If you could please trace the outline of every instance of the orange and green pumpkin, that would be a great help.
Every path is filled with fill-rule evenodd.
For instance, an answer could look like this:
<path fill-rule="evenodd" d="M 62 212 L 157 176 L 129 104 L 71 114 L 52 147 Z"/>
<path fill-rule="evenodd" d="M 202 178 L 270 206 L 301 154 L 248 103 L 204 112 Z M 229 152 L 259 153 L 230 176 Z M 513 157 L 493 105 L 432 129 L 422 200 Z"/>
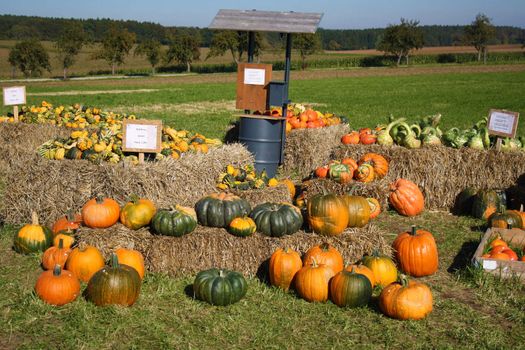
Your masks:
<path fill-rule="evenodd" d="M 495 190 L 480 190 L 475 196 L 473 200 L 472 207 L 472 216 L 481 219 L 487 220 L 493 213 L 497 212 L 501 205 L 500 198 Z"/>
<path fill-rule="evenodd" d="M 244 217 L 235 218 L 230 224 L 227 229 L 229 233 L 235 236 L 242 237 L 246 237 L 252 235 L 256 230 L 256 225 L 254 221 L 249 217 L 246 216 Z"/>
<path fill-rule="evenodd" d="M 124 205 L 120 213 L 120 220 L 123 225 L 133 230 L 136 230 L 145 226 L 149 224 L 156 212 L 156 208 L 153 202 L 148 199 L 139 198 L 136 196 L 131 196 L 130 201 Z"/>
<path fill-rule="evenodd" d="M 353 177 L 353 169 L 351 169 L 348 165 L 338 163 L 340 164 L 333 164 L 329 166 L 329 175 L 330 179 L 342 184 L 346 184 L 351 182 Z"/>
<path fill-rule="evenodd" d="M 195 212 L 192 208 L 179 206 L 178 205 L 171 209 L 160 209 L 154 216 L 151 223 L 151 227 L 156 234 L 179 237 L 194 231 L 197 225 L 197 216 Z"/>
<path fill-rule="evenodd" d="M 511 227 L 514 228 L 522 228 L 523 224 L 522 217 L 515 211 L 508 210 L 502 213 L 493 213 L 488 219 L 488 223 L 489 227 L 502 228 L 506 229 Z"/>
<path fill-rule="evenodd" d="M 336 236 L 341 234 L 348 225 L 349 219 L 348 207 L 343 199 L 332 193 L 327 195 L 319 194 L 315 195 L 308 200 L 307 205 L 307 212 L 308 222 L 313 231 L 318 234 L 326 236 Z"/>
<path fill-rule="evenodd" d="M 370 205 L 367 199 L 361 196 L 343 195 L 341 197 L 347 205 L 349 216 L 348 227 L 362 227 L 369 223 L 370 215 Z"/>
<path fill-rule="evenodd" d="M 53 233 L 48 227 L 39 225 L 38 216 L 35 211 L 32 214 L 32 223 L 24 226 L 15 234 L 14 238 L 13 247 L 16 252 L 24 254 L 28 254 L 38 252 L 44 252 L 52 245 L 53 239 Z"/>
<path fill-rule="evenodd" d="M 369 279 L 364 275 L 351 271 L 343 270 L 336 274 L 329 282 L 330 298 L 335 304 L 341 307 L 361 307 L 368 304 L 372 295 L 372 286 Z"/>

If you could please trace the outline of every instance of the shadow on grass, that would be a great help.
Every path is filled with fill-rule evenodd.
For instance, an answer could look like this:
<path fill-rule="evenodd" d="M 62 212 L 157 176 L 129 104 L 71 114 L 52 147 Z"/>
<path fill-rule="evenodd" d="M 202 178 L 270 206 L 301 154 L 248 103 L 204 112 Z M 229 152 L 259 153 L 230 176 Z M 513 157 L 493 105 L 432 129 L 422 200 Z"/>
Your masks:
<path fill-rule="evenodd" d="M 470 265 L 471 259 L 473 255 L 479 244 L 479 241 L 467 241 L 462 244 L 461 248 L 458 253 L 454 258 L 452 264 L 448 267 L 447 271 L 450 273 L 454 273 L 465 268 Z"/>
<path fill-rule="evenodd" d="M 269 275 L 268 270 L 269 272 L 269 263 L 270 259 L 269 258 L 264 261 L 261 264 L 258 269 L 256 273 L 256 277 L 263 283 L 269 286 L 271 286 Z"/>
<path fill-rule="evenodd" d="M 194 299 L 194 297 L 193 284 L 189 284 L 185 286 L 184 291 L 184 292 L 189 298 Z"/>

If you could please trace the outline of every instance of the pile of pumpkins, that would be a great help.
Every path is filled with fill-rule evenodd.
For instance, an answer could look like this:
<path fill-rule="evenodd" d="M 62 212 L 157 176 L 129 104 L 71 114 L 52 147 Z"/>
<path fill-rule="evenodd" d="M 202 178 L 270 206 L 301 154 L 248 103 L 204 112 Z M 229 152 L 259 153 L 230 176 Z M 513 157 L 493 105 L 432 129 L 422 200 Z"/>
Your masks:
<path fill-rule="evenodd" d="M 244 190 L 253 189 L 261 189 L 267 187 L 276 187 L 280 182 L 274 177 L 270 178 L 267 174 L 266 170 L 264 168 L 261 172 L 257 172 L 255 168 L 252 164 L 247 164 L 243 166 L 236 167 L 230 164 L 225 168 L 224 172 L 220 173 L 217 180 L 217 188 L 221 190 L 234 189 Z"/>
<path fill-rule="evenodd" d="M 426 230 L 417 230 L 414 225 L 410 231 L 400 233 L 393 243 L 395 258 L 400 269 L 405 274 L 399 274 L 395 262 L 389 257 L 375 253 L 363 257 L 358 263 L 344 267 L 343 257 L 338 250 L 326 243 L 310 248 L 301 259 L 299 253 L 291 249 L 277 249 L 270 258 L 269 267 L 270 284 L 286 291 L 293 287 L 299 296 L 309 302 L 325 302 L 329 299 L 335 304 L 341 307 L 362 307 L 368 305 L 375 288 L 382 289 L 378 299 L 380 310 L 387 316 L 398 319 L 422 319 L 432 311 L 433 303 L 430 288 L 425 284 L 410 280 L 406 276 L 420 277 L 434 274 L 438 269 L 438 251 L 433 235 Z"/>
<path fill-rule="evenodd" d="M 365 183 L 370 182 L 376 179 L 381 179 L 387 175 L 389 167 L 389 163 L 387 159 L 381 155 L 376 153 L 366 153 L 357 163 L 353 158 L 349 157 L 345 158 L 340 161 L 331 161 L 329 164 L 316 168 L 314 172 L 315 177 L 322 178 L 328 178 L 341 184 L 347 184 L 352 182 L 352 180 Z"/>
<path fill-rule="evenodd" d="M 525 262 L 525 246 L 520 247 L 510 245 L 504 240 L 500 236 L 496 235 L 488 242 L 484 248 L 483 253 L 481 257 L 484 258 L 499 260 L 518 261 Z"/>

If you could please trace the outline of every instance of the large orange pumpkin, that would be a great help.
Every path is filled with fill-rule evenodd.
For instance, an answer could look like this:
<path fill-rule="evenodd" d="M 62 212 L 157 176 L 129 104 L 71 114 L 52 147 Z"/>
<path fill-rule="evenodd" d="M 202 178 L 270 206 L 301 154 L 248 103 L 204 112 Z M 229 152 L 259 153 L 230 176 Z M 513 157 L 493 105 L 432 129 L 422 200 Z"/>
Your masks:
<path fill-rule="evenodd" d="M 425 318 L 432 310 L 433 306 L 433 298 L 429 287 L 422 283 L 407 280 L 406 276 L 400 276 L 400 282 L 394 282 L 383 289 L 379 298 L 379 306 L 381 311 L 386 315 L 390 317 L 402 320 L 417 320 Z"/>
<path fill-rule="evenodd" d="M 99 270 L 104 267 L 104 260 L 100 251 L 96 248 L 92 246 L 83 246 L 73 249 L 68 258 L 66 264 L 67 270 L 71 271 L 80 280 L 87 283 L 91 277 Z"/>
<path fill-rule="evenodd" d="M 289 248 L 287 249 L 278 248 L 272 255 L 269 262 L 269 273 L 270 283 L 274 286 L 278 287 L 286 291 L 289 289 L 295 275 L 303 266 L 300 256 L 297 252 Z"/>
<path fill-rule="evenodd" d="M 417 185 L 410 181 L 405 179 L 399 179 L 390 185 L 390 191 L 389 200 L 391 204 L 398 213 L 405 216 L 414 216 L 420 214 L 424 208 L 424 197 Z"/>
<path fill-rule="evenodd" d="M 348 209 L 343 199 L 332 193 L 324 195 L 320 194 L 315 195 L 308 200 L 307 205 L 308 222 L 313 231 L 321 235 L 330 236 L 336 236 L 341 234 L 348 225 Z"/>
<path fill-rule="evenodd" d="M 132 249 L 118 248 L 115 252 L 118 258 L 119 263 L 130 266 L 135 269 L 138 273 L 140 278 L 143 279 L 145 271 L 143 255 L 139 251 Z"/>
<path fill-rule="evenodd" d="M 70 272 L 66 270 L 62 270 L 60 265 L 56 265 L 52 270 L 48 270 L 41 273 L 35 285 L 35 291 L 39 298 L 49 304 L 60 306 L 74 301 L 80 294 L 80 284 L 77 278 Z"/>
<path fill-rule="evenodd" d="M 323 264 L 328 266 L 334 270 L 334 275 L 343 270 L 344 266 L 343 258 L 340 252 L 335 248 L 326 242 L 319 245 L 313 247 L 308 250 L 305 254 L 303 258 L 303 265 L 312 264 L 314 260 L 319 264 Z"/>
<path fill-rule="evenodd" d="M 69 255 L 71 251 L 69 248 L 64 248 L 63 239 L 60 239 L 58 247 L 53 246 L 47 249 L 44 253 L 42 257 L 42 265 L 45 270 L 53 269 L 57 264 L 62 268 L 64 268 L 66 262 Z"/>
<path fill-rule="evenodd" d="M 438 253 L 436 244 L 433 236 L 430 232 L 423 230 L 417 230 L 413 225 L 411 231 L 400 233 L 393 243 L 393 247 L 397 261 L 401 270 L 412 276 L 418 277 L 430 275 L 434 273 L 438 270 Z"/>
<path fill-rule="evenodd" d="M 310 264 L 305 266 L 298 271 L 294 279 L 294 283 L 295 289 L 300 296 L 307 301 L 312 302 L 324 302 L 328 300 L 329 290 L 329 281 L 334 275 L 333 269 L 330 267 L 322 264 L 318 264 L 315 260 Z"/>
<path fill-rule="evenodd" d="M 91 228 L 106 228 L 112 226 L 119 220 L 120 208 L 117 202 L 110 198 L 103 198 L 97 195 L 97 197 L 88 201 L 82 208 L 82 218 L 85 225 Z"/>
<path fill-rule="evenodd" d="M 389 163 L 383 156 L 376 153 L 367 153 L 361 157 L 360 162 L 359 160 L 359 165 L 367 163 L 373 167 L 374 171 L 375 177 L 379 178 L 383 178 L 388 172 L 389 167 Z"/>

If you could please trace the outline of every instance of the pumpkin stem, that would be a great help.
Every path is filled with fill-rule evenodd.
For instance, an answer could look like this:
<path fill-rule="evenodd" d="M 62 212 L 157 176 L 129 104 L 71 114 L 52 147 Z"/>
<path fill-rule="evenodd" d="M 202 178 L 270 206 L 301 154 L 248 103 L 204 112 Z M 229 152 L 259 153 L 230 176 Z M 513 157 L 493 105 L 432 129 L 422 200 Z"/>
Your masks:
<path fill-rule="evenodd" d="M 58 247 L 59 249 L 63 249 L 63 239 L 61 238 L 60 237 Z"/>
<path fill-rule="evenodd" d="M 329 251 L 331 247 L 329 243 L 327 242 L 323 242 L 319 247 L 324 251 Z"/>
<path fill-rule="evenodd" d="M 66 213 L 66 218 L 68 222 L 73 222 L 75 218 L 74 215 L 74 214 L 72 209 L 69 209 Z"/>
<path fill-rule="evenodd" d="M 523 204 L 520 204 L 520 212 L 523 212 L 524 207 Z"/>
<path fill-rule="evenodd" d="M 62 269 L 60 264 L 56 264 L 54 267 L 53 271 L 53 275 L 58 277 L 59 276 L 61 275 L 61 271 Z"/>
<path fill-rule="evenodd" d="M 311 259 L 312 263 L 313 264 L 311 264 L 313 268 L 317 268 L 318 266 L 318 264 L 315 258 L 313 256 Z"/>
<path fill-rule="evenodd" d="M 132 204 L 137 204 L 139 200 L 139 197 L 137 195 L 133 194 L 131 195 L 130 196 L 130 202 L 134 203 Z"/>
<path fill-rule="evenodd" d="M 32 225 L 39 225 L 39 221 L 38 214 L 37 215 L 36 211 L 32 211 L 31 213 Z"/>
<path fill-rule="evenodd" d="M 104 201 L 104 199 L 102 195 L 101 194 L 97 194 L 96 198 L 95 196 L 96 202 L 98 204 L 102 204 Z"/>
<path fill-rule="evenodd" d="M 404 274 L 399 274 L 398 279 L 401 284 L 403 287 L 407 287 L 408 285 L 408 281 L 409 283 L 408 277 Z"/>
<path fill-rule="evenodd" d="M 119 266 L 119 263 L 117 254 L 113 253 L 112 252 L 111 259 L 111 267 L 116 268 L 120 267 Z"/>
<path fill-rule="evenodd" d="M 417 235 L 416 234 L 416 225 L 412 225 L 411 228 L 411 232 L 409 233 L 413 236 Z"/>
<path fill-rule="evenodd" d="M 223 270 L 221 268 L 219 271 L 219 277 L 221 277 L 221 278 L 225 276 L 225 274 Z"/>

